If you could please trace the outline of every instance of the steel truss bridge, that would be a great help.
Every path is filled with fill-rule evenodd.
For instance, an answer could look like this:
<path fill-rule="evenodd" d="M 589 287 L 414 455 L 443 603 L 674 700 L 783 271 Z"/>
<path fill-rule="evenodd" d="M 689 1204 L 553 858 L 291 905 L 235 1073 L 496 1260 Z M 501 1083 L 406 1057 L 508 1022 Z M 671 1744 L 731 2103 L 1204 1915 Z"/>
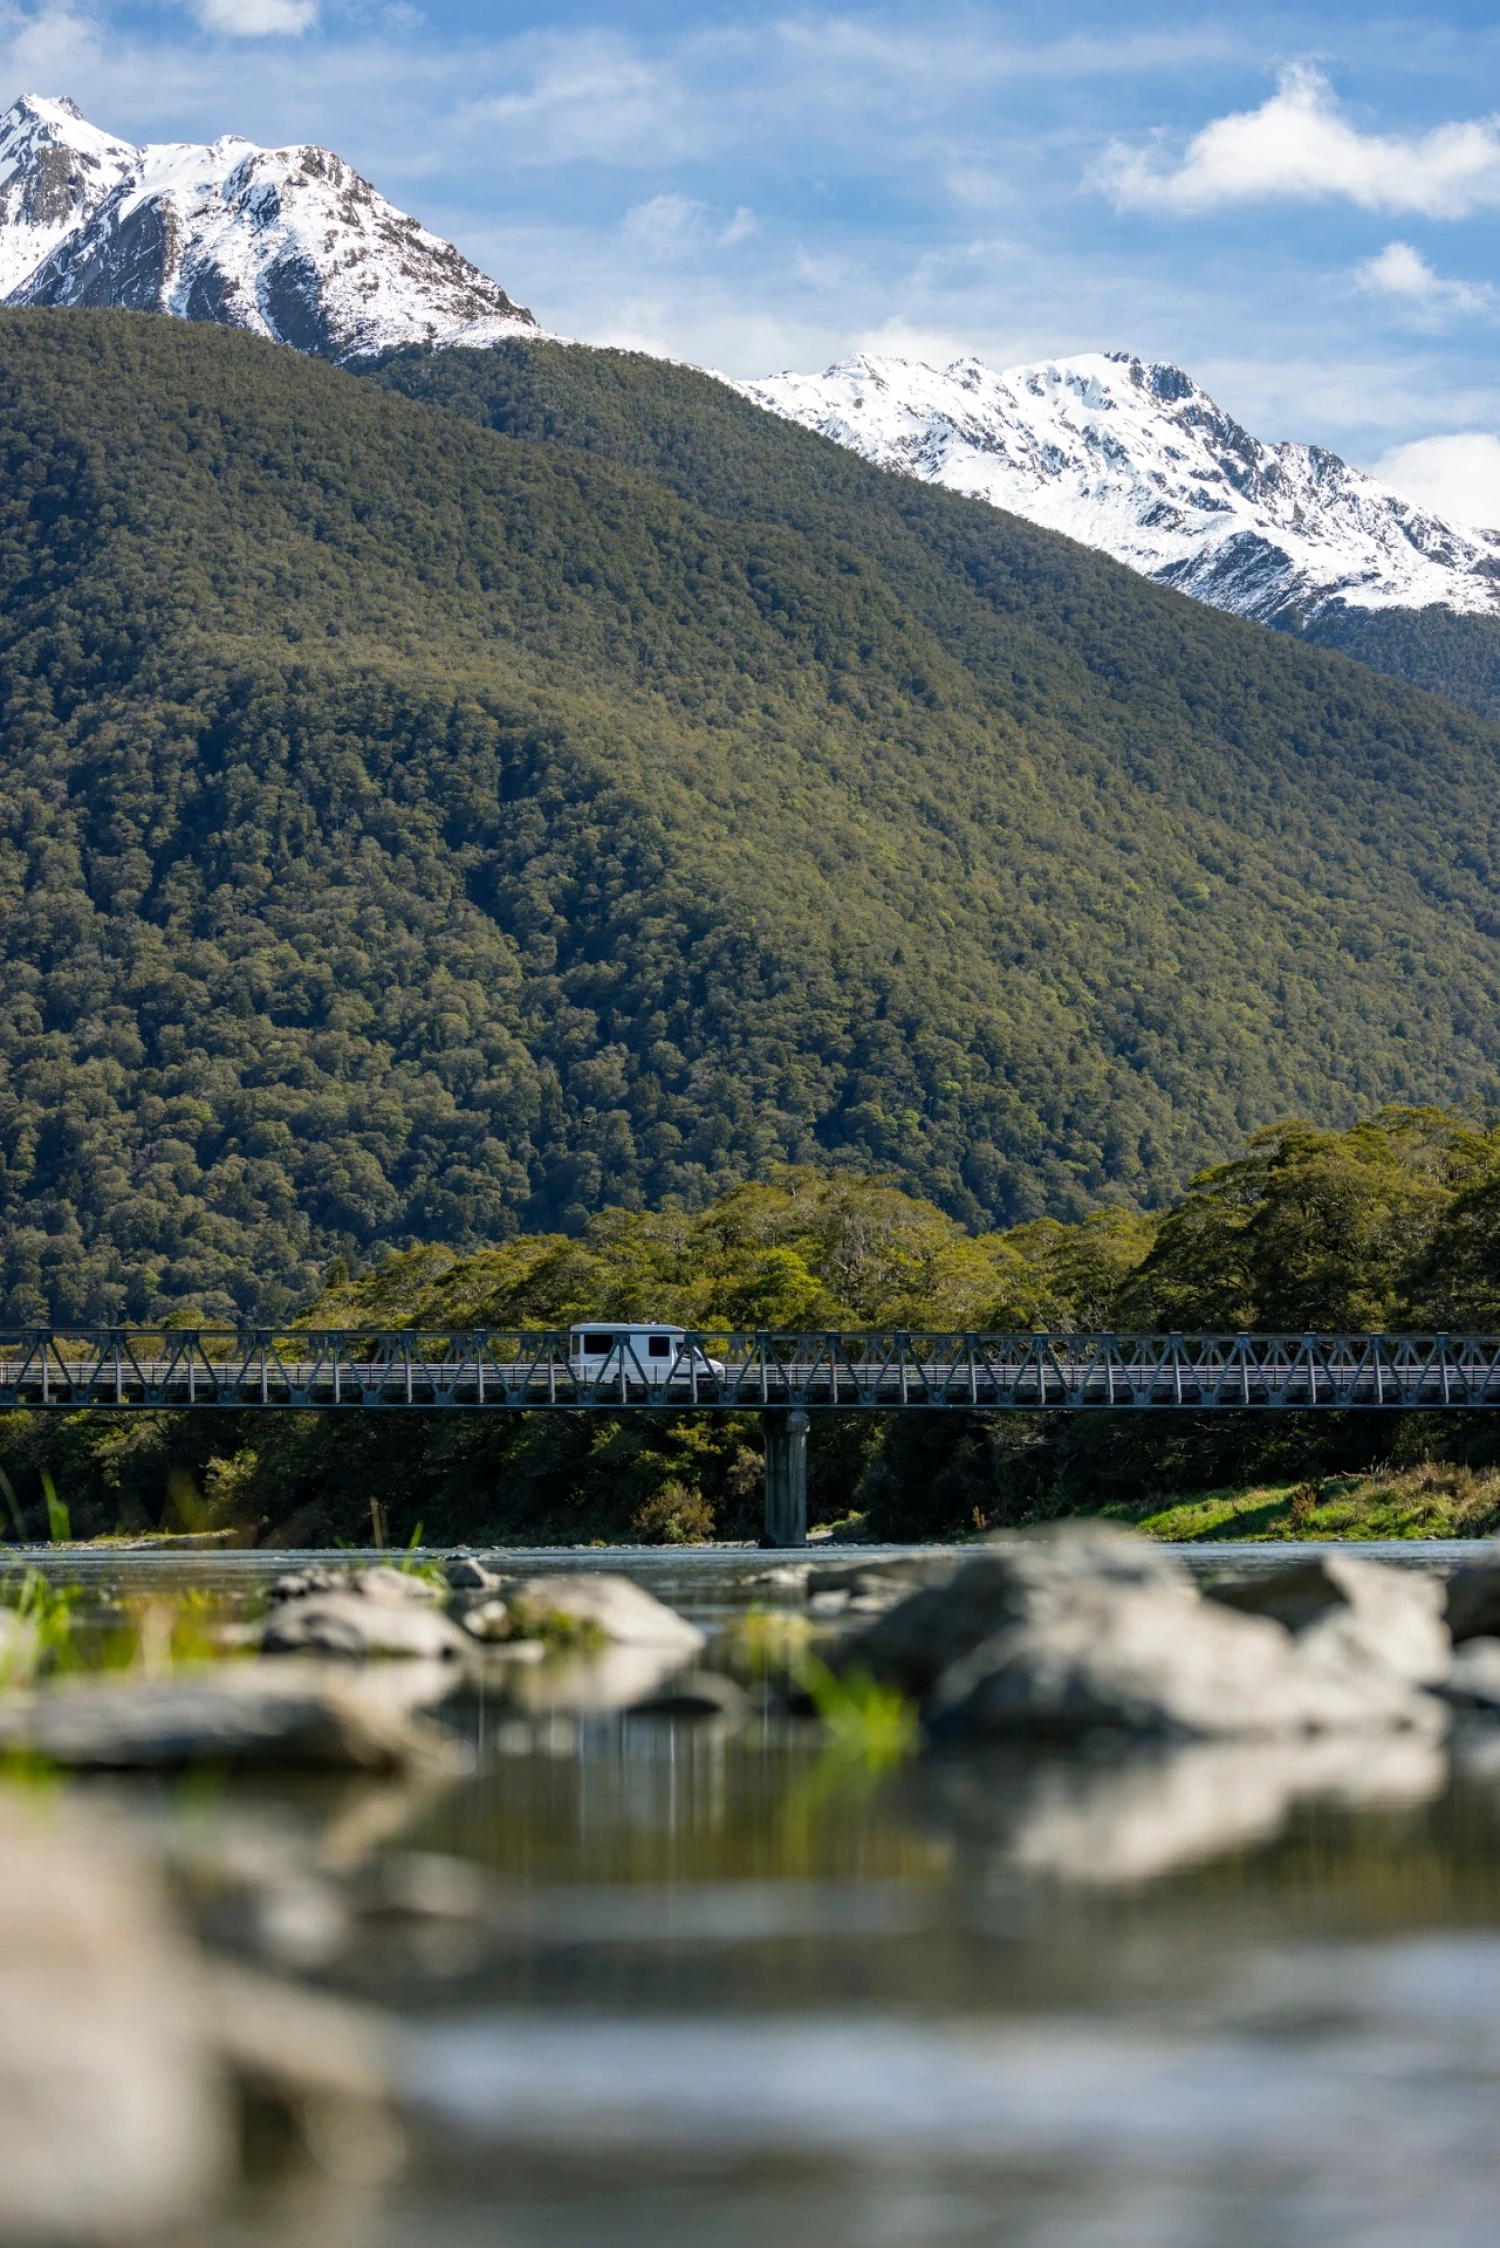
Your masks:
<path fill-rule="evenodd" d="M 673 1333 L 666 1355 L 648 1355 L 644 1337 L 623 1334 L 600 1368 L 571 1356 L 568 1332 L 39 1329 L 0 1330 L 0 1410 L 215 1410 L 754 1411 L 780 1418 L 824 1411 L 911 1411 L 1466 1409 L 1500 1407 L 1500 1337 L 1441 1334 L 1213 1334 Z"/>

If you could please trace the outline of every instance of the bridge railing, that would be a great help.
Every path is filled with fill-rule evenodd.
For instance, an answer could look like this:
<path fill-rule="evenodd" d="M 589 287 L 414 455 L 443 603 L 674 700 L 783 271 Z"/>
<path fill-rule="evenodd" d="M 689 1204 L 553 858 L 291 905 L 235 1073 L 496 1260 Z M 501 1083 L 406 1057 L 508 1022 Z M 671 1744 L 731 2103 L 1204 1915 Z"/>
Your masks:
<path fill-rule="evenodd" d="M 633 1410 L 961 1410 L 1474 1408 L 1500 1406 L 1500 1337 L 1452 1334 L 1194 1334 L 701 1331 L 673 1339 L 666 1356 L 649 1355 L 644 1337 L 621 1334 L 601 1370 L 571 1356 L 564 1331 L 69 1328 L 0 1329 L 0 1410 L 284 1409 Z"/>

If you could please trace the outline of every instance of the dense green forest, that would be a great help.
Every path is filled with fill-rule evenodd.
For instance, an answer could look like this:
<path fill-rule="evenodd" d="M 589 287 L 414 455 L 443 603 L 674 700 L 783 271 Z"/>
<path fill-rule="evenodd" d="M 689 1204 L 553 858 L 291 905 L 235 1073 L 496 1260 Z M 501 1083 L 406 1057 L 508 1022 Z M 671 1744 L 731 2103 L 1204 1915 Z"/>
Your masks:
<path fill-rule="evenodd" d="M 398 351 L 363 364 L 360 373 L 511 435 L 600 452 L 659 478 L 695 504 L 721 514 L 827 530 L 851 502 L 868 513 L 872 498 L 860 463 L 845 473 L 852 456 L 831 444 L 768 444 L 738 397 L 695 371 L 613 352 L 519 344 L 497 353 Z M 1500 619 L 1457 615 L 1442 608 L 1373 610 L 1335 605 L 1307 625 L 1287 619 L 1280 629 L 1470 708 L 1490 720 L 1500 719 Z M 898 492 L 889 513 L 921 538 L 951 536 L 951 524 Z M 898 539 L 881 538 L 881 558 L 920 604 L 925 576 Z M 963 627 L 939 602 L 923 612 L 944 636 Z"/>
<path fill-rule="evenodd" d="M 1434 1110 L 1387 1110 L 1340 1134 L 1293 1123 L 1255 1136 L 1242 1154 L 1201 1174 L 1175 1206 L 1155 1216 L 1103 1211 L 1071 1226 L 1049 1218 L 975 1237 L 948 1214 L 880 1179 L 797 1166 L 730 1189 L 697 1213 L 602 1211 L 576 1235 L 521 1236 L 472 1253 L 434 1244 L 389 1254 L 363 1278 L 336 1277 L 305 1316 L 315 1325 L 538 1326 L 611 1316 L 750 1326 L 1143 1327 L 1367 1328 L 1402 1323 L 1500 1329 L 1500 1133 Z M 761 1502 L 760 1435 L 755 1415 L 347 1415 L 10 1417 L 0 1424 L 0 1459 L 31 1530 L 45 1532 L 43 1469 L 51 1474 L 78 1531 L 232 1526 L 283 1543 L 368 1538 L 374 1499 L 394 1537 L 510 1541 L 640 1538 L 658 1542 L 756 1535 Z M 1111 1505 L 1146 1514 L 1178 1494 L 1259 1478 L 1324 1478 L 1392 1462 L 1450 1461 L 1462 1475 L 1500 1459 L 1500 1427 L 1494 1414 L 815 1416 L 809 1489 L 814 1520 L 857 1518 L 881 1536 L 943 1535 Z"/>
<path fill-rule="evenodd" d="M 887 476 L 698 375 L 627 355 L 550 346 L 406 357 L 359 378 L 231 330 L 121 313 L 0 314 L 0 933 L 0 1317 L 279 1317 L 312 1298 L 332 1257 L 363 1270 L 382 1248 L 578 1233 L 603 1207 L 691 1212 L 782 1163 L 887 1174 L 970 1231 L 1159 1206 L 1249 1130 L 1291 1112 L 1336 1125 L 1384 1100 L 1490 1103 L 1500 1090 L 1499 732 L 1445 704 L 1161 590 L 1087 550 L 953 495 Z"/>
<path fill-rule="evenodd" d="M 1342 651 L 1381 672 L 1457 701 L 1489 719 L 1500 719 L 1500 618 L 1456 614 L 1443 608 L 1370 610 L 1335 607 L 1302 629 L 1302 636 L 1313 644 Z"/>

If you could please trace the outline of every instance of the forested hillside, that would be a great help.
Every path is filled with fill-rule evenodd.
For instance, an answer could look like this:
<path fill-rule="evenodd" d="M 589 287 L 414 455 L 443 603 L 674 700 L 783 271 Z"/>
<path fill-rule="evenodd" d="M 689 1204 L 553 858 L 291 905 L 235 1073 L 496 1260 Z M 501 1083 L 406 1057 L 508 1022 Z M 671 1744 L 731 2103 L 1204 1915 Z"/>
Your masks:
<path fill-rule="evenodd" d="M 777 1160 L 885 1169 L 973 1228 L 1160 1200 L 1250 1128 L 1290 1112 L 1336 1122 L 1385 1098 L 1491 1100 L 1500 1086 L 1497 731 L 1354 665 L 1159 591 L 1090 552 L 959 498 L 888 477 L 683 369 L 561 346 L 401 360 L 361 379 L 234 332 L 113 312 L 0 316 L 0 868 L 5 954 L 0 1060 L 4 1316 L 277 1315 L 313 1294 L 328 1258 L 435 1239 L 463 1247 L 527 1229 L 573 1233 L 602 1205 L 689 1207 Z"/>
<path fill-rule="evenodd" d="M 693 370 L 618 352 L 548 346 L 434 353 L 407 348 L 361 364 L 360 373 L 511 435 L 598 451 L 657 476 L 694 503 L 723 513 L 827 529 L 852 506 L 907 592 L 939 632 L 951 635 L 963 620 L 948 613 L 951 589 L 913 553 L 911 541 L 948 546 L 955 523 L 942 508 L 924 509 L 906 477 L 887 475 L 873 485 L 842 445 L 811 451 L 792 436 L 781 444 L 727 387 Z M 1315 646 L 1344 653 L 1379 672 L 1462 704 L 1488 719 L 1500 719 L 1500 621 L 1436 607 L 1372 609 L 1332 606 L 1306 625 L 1283 619 L 1276 628 Z M 1077 555 L 1079 548 L 1010 517 L 1009 570 L 1025 583 L 1049 548 Z M 997 583 L 992 562 L 979 565 L 991 596 Z"/>
<path fill-rule="evenodd" d="M 1410 1325 L 1496 1332 L 1500 1316 L 1500 1132 L 1436 1110 L 1392 1109 L 1337 1134 L 1297 1124 L 1260 1134 L 1160 1214 L 1102 1210 L 1072 1227 L 1047 1218 L 977 1237 L 935 1206 L 853 1172 L 790 1166 L 726 1191 L 699 1211 L 603 1211 L 575 1235 L 522 1235 L 466 1252 L 437 1242 L 390 1254 L 360 1278 L 337 1275 L 304 1315 L 312 1327 L 416 1327 L 428 1335 L 649 1316 L 714 1327 L 1003 1330 L 1149 1327 L 1359 1330 Z M 284 1544 L 366 1539 L 372 1498 L 396 1537 L 541 1542 L 630 1537 L 662 1542 L 758 1534 L 763 1488 L 758 1414 L 421 1412 L 150 1414 L 123 1428 L 111 1414 L 8 1414 L 0 1424 L 0 1496 L 36 1537 L 47 1535 L 49 1476 L 80 1534 L 158 1527 L 231 1529 Z M 1281 1485 L 1242 1494 L 1272 1535 L 1367 1526 L 1387 1535 L 1480 1534 L 1500 1527 L 1500 1427 L 1493 1412 L 977 1413 L 812 1415 L 809 1483 L 814 1521 L 861 1516 L 877 1536 L 940 1536 L 1111 1505 L 1150 1515 L 1184 1493 L 1220 1493 L 1185 1512 L 1181 1535 L 1212 1535 L 1231 1512 L 1224 1485 Z M 1314 1526 L 1312 1483 L 1334 1477 Z"/>
<path fill-rule="evenodd" d="M 1350 655 L 1382 672 L 1456 701 L 1491 719 L 1500 719 L 1500 620 L 1482 616 L 1460 615 L 1436 606 L 1420 610 L 1363 610 L 1332 608 L 1303 630 L 1309 642 Z"/>

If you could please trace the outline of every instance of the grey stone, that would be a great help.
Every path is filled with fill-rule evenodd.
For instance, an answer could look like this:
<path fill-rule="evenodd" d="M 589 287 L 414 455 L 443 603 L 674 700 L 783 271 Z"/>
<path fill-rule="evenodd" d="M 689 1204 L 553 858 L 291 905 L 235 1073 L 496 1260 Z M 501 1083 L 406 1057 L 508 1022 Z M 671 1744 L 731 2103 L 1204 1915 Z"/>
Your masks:
<path fill-rule="evenodd" d="M 508 1581 L 505 1575 L 488 1567 L 479 1557 L 471 1554 L 451 1556 L 445 1566 L 446 1581 L 452 1590 L 463 1592 L 493 1592 L 498 1590 Z"/>
<path fill-rule="evenodd" d="M 965 1562 L 948 1565 L 947 1573 L 913 1592 L 843 1641 L 829 1657 L 835 1668 L 861 1671 L 921 1698 L 952 1665 L 998 1632 L 1067 1602 L 1082 1588 L 1149 1587 L 1166 1599 L 1190 1606 L 1197 1598 L 1191 1579 L 1171 1558 L 1142 1539 L 1101 1524 L 1063 1524 L 1042 1532 L 1015 1534 L 990 1541 Z"/>
<path fill-rule="evenodd" d="M 195 1951 L 177 1926 L 158 1877 L 123 1829 L 68 1802 L 0 1796 L 0 2090 L 0 2239 L 61 2248 L 85 2242 L 166 2240 L 203 2218 L 232 2176 L 234 2117 L 229 2081 L 217 2058 Z"/>
<path fill-rule="evenodd" d="M 1484 1710 L 1500 1710 L 1500 1637 L 1470 1637 L 1455 1649 L 1447 1676 L 1437 1690 L 1458 1706 Z"/>
<path fill-rule="evenodd" d="M 281 1603 L 268 1618 L 262 1644 L 266 1655 L 302 1652 L 352 1659 L 387 1657 L 455 1659 L 464 1652 L 464 1638 L 453 1622 L 432 1605 L 405 1597 L 348 1590 L 315 1594 Z"/>
<path fill-rule="evenodd" d="M 442 1588 L 429 1578 L 415 1572 L 382 1564 L 352 1571 L 347 1589 L 362 1597 L 385 1602 L 437 1603 L 443 1598 Z"/>
<path fill-rule="evenodd" d="M 359 1569 L 314 1563 L 301 1570 L 284 1574 L 271 1585 L 268 1597 L 273 1607 L 325 1594 L 351 1595 L 378 1601 L 432 1604 L 442 1598 L 441 1588 L 416 1572 L 379 1564 Z"/>
<path fill-rule="evenodd" d="M 804 1560 L 780 1564 L 748 1574 L 739 1581 L 747 1588 L 768 1587 L 791 1591 L 803 1591 L 814 1566 L 812 1562 Z"/>
<path fill-rule="evenodd" d="M 318 1564 L 312 1564 L 302 1569 L 286 1573 L 274 1581 L 269 1589 L 268 1598 L 273 1605 L 289 1600 L 299 1599 L 315 1593 L 347 1590 L 351 1573 L 347 1568 Z"/>
<path fill-rule="evenodd" d="M 509 1607 L 503 1599 L 487 1598 L 461 1610 L 459 1620 L 463 1629 L 481 1643 L 498 1643 L 508 1641 L 512 1636 L 513 1627 Z"/>
<path fill-rule="evenodd" d="M 1220 1603 L 1182 1598 L 1174 1585 L 1107 1583 L 1077 1584 L 1065 1603 L 1054 1602 L 974 1647 L 945 1673 L 929 1698 L 924 1715 L 934 1738 L 953 1739 L 1013 1735 L 1065 1738 L 1101 1731 L 1170 1738 L 1281 1737 L 1328 1731 L 1373 1731 L 1405 1727 L 1433 1730 L 1440 1706 L 1397 1671 L 1330 1645 L 1307 1649 L 1271 1618 L 1240 1614 Z"/>
<path fill-rule="evenodd" d="M 451 1753 L 446 1736 L 417 1724 L 410 1713 L 339 1667 L 288 1661 L 232 1663 L 197 1676 L 151 1682 L 122 1677 L 96 1681 L 65 1681 L 0 1703 L 0 1751 L 31 1753 L 68 1768 L 170 1768 L 198 1763 L 301 1766 L 322 1769 L 384 1772 L 447 1764 Z"/>
<path fill-rule="evenodd" d="M 1446 1591 L 1446 1619 L 1454 1646 L 1472 1639 L 1500 1637 L 1500 1546 L 1495 1559 L 1468 1564 L 1457 1569 L 1448 1580 Z"/>
<path fill-rule="evenodd" d="M 516 1586 L 510 1597 L 510 1615 L 516 1637 L 562 1635 L 571 1630 L 617 1645 L 679 1650 L 684 1660 L 706 1646 L 706 1634 L 625 1576 L 582 1571 L 528 1578 Z"/>
<path fill-rule="evenodd" d="M 1284 1625 L 1307 1657 L 1388 1671 L 1414 1685 L 1433 1685 L 1448 1675 L 1452 1647 L 1443 1615 L 1445 1590 L 1441 1580 L 1429 1574 L 1382 1565 L 1333 1547 L 1315 1556 L 1211 1586 L 1207 1597 L 1242 1614 L 1268 1617 Z"/>

